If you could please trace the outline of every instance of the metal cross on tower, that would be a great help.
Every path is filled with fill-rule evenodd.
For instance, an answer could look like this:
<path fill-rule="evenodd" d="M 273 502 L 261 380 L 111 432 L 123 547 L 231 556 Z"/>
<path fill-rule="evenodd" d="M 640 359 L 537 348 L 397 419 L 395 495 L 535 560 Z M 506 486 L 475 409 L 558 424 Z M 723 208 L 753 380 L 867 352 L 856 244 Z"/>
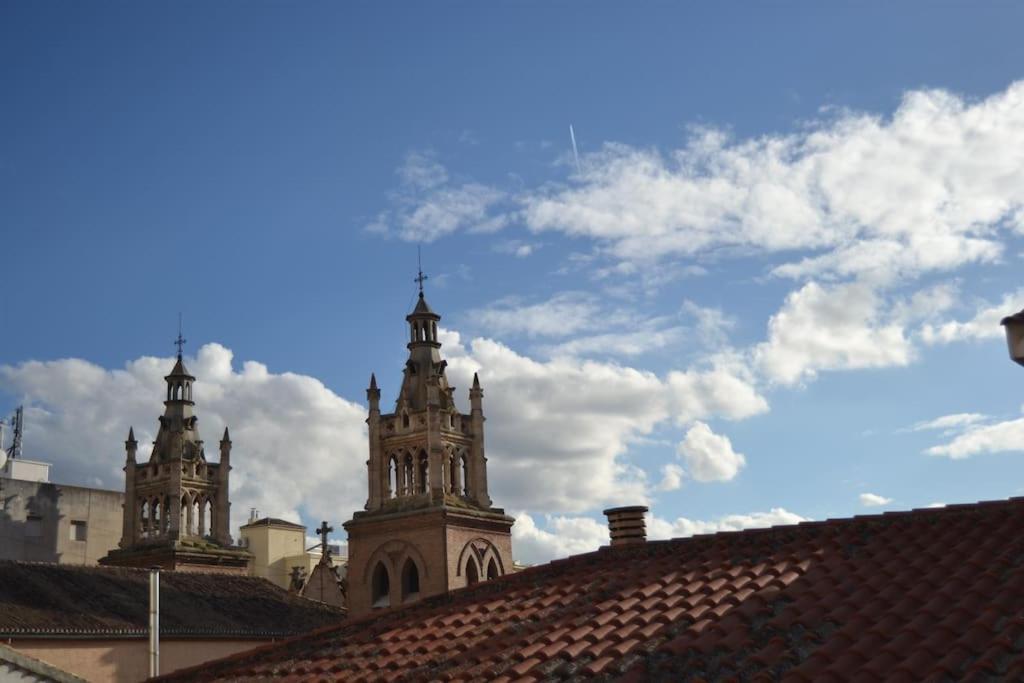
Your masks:
<path fill-rule="evenodd" d="M 183 347 L 187 341 L 182 335 L 182 317 L 180 312 L 179 315 L 179 333 L 177 338 L 174 343 L 178 348 L 177 356 L 180 361 L 182 359 Z"/>
<path fill-rule="evenodd" d="M 328 524 L 325 519 L 318 530 L 318 533 L 321 537 L 321 551 L 323 556 L 325 557 L 329 554 L 328 545 L 328 534 L 334 531 L 333 527 L 328 526 Z"/>
<path fill-rule="evenodd" d="M 430 278 L 422 272 L 421 253 L 420 246 L 417 250 L 418 262 L 418 276 L 413 280 L 419 284 L 419 291 L 422 296 L 423 293 L 423 282 Z"/>

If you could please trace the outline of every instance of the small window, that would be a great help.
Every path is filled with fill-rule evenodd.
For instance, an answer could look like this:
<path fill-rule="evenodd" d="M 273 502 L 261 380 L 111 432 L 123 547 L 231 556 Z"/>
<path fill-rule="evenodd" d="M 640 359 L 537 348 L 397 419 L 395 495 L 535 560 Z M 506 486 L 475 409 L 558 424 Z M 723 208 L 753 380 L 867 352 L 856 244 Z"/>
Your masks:
<path fill-rule="evenodd" d="M 402 572 L 402 593 L 403 601 L 413 600 L 419 596 L 420 589 L 418 569 L 412 559 L 408 558 L 405 563 Z"/>
<path fill-rule="evenodd" d="M 87 521 L 73 520 L 70 525 L 70 540 L 77 541 L 87 541 Z"/>
<path fill-rule="evenodd" d="M 493 580 L 499 576 L 497 566 L 493 558 L 492 558 L 488 564 L 487 573 L 487 580 Z"/>
<path fill-rule="evenodd" d="M 476 562 L 473 558 L 470 558 L 467 564 L 466 573 L 466 586 L 472 586 L 479 582 L 479 573 Z"/>
<path fill-rule="evenodd" d="M 378 563 L 374 571 L 372 579 L 372 607 L 377 608 L 390 607 L 390 582 L 387 570 L 382 563 Z"/>
<path fill-rule="evenodd" d="M 42 517 L 34 515 L 30 515 L 26 517 L 25 526 L 25 537 L 30 538 L 38 538 L 42 536 Z"/>

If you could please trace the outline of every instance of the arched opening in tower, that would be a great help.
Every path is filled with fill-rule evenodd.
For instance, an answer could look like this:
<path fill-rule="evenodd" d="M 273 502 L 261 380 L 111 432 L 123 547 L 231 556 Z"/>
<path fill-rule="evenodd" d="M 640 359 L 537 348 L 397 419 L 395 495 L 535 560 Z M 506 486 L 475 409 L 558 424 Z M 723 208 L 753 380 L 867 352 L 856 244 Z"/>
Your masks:
<path fill-rule="evenodd" d="M 492 580 L 498 577 L 499 575 L 498 569 L 494 559 L 492 557 L 488 563 L 487 572 L 487 580 Z"/>
<path fill-rule="evenodd" d="M 421 450 L 418 457 L 419 460 L 418 465 L 419 482 L 418 493 L 426 493 L 428 490 L 428 457 L 425 451 Z"/>
<path fill-rule="evenodd" d="M 417 598 L 420 591 L 419 574 L 418 569 L 415 563 L 411 558 L 407 558 L 402 569 L 402 594 L 403 602 Z"/>
<path fill-rule="evenodd" d="M 377 608 L 381 608 L 390 606 L 390 581 L 387 569 L 382 562 L 378 562 L 374 570 L 372 577 L 371 593 L 372 599 L 372 607 Z"/>
<path fill-rule="evenodd" d="M 479 572 L 475 558 L 471 557 L 468 560 L 466 570 L 466 586 L 472 586 L 479 582 Z"/>

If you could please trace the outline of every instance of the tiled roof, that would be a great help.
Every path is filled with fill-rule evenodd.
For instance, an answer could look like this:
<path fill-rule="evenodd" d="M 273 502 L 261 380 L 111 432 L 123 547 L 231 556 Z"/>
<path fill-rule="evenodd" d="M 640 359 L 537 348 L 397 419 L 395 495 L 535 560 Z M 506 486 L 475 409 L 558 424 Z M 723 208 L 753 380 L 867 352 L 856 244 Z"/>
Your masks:
<path fill-rule="evenodd" d="M 0 637 L 137 637 L 148 632 L 148 571 L 118 567 L 91 567 L 0 561 Z M 161 634 L 168 636 L 225 637 L 281 637 L 299 634 L 345 619 L 343 611 L 295 596 L 263 579 L 233 575 L 184 572 L 161 572 Z"/>
<path fill-rule="evenodd" d="M 466 680 L 511 681 L 596 679 L 653 680 L 776 680 L 810 681 L 859 680 L 927 681 L 954 680 L 1024 680 L 1024 499 L 1001 501 L 719 534 L 606 549 L 541 566 L 402 608 L 393 609 L 166 677 L 170 680 Z"/>

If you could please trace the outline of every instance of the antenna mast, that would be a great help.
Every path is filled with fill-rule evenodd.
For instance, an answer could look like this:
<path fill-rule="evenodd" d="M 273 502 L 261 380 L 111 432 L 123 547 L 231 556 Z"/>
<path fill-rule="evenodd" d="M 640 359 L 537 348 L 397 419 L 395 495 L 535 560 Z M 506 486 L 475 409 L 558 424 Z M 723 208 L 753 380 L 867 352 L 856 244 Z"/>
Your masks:
<path fill-rule="evenodd" d="M 12 444 L 6 451 L 11 459 L 20 458 L 22 454 L 23 415 L 23 406 L 19 406 L 12 418 L 12 431 L 13 437 Z"/>

